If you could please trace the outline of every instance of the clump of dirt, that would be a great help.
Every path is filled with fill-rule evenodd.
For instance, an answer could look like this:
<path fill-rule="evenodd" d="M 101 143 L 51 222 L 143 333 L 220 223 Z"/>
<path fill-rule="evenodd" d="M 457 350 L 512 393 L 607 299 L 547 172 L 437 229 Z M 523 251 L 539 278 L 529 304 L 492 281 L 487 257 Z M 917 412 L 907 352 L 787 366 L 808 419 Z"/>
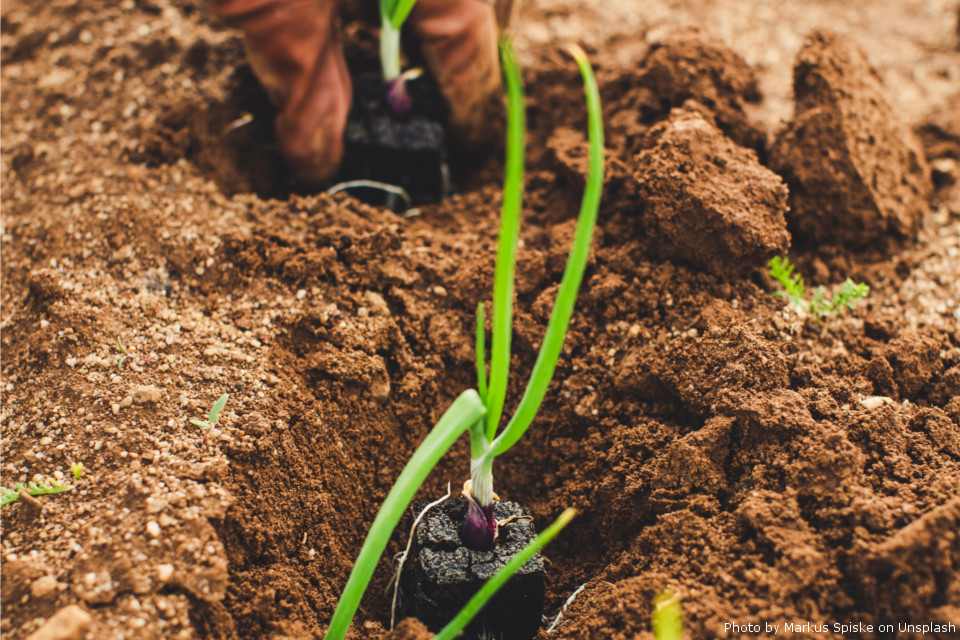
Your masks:
<path fill-rule="evenodd" d="M 738 146 L 727 138 L 698 112 L 676 110 L 670 119 L 649 132 L 651 147 L 639 154 L 635 161 L 640 168 L 635 177 L 643 211 L 644 226 L 660 256 L 686 261 L 709 271 L 735 277 L 765 264 L 770 257 L 784 253 L 790 241 L 785 222 L 787 190 L 780 178 L 759 163 L 754 152 Z"/>
<path fill-rule="evenodd" d="M 714 115 L 717 126 L 737 144 L 762 152 L 765 147 L 766 135 L 749 121 L 745 107 L 747 103 L 758 102 L 761 98 L 755 73 L 742 57 L 722 42 L 697 29 L 680 29 L 653 43 L 634 75 L 627 75 L 621 81 L 626 92 L 611 110 L 611 123 L 615 128 L 638 123 L 652 124 L 669 116 L 671 110 L 691 100 L 700 103 Z M 627 146 L 627 151 L 635 152 L 640 149 Z"/>
<path fill-rule="evenodd" d="M 790 188 L 791 228 L 800 241 L 838 244 L 855 249 L 888 244 L 892 240 L 915 237 L 927 207 L 931 189 L 929 170 L 920 143 L 889 102 L 882 81 L 863 54 L 854 44 L 831 32 L 815 31 L 807 37 L 803 50 L 798 54 L 794 70 L 795 113 L 792 122 L 779 133 L 771 151 L 771 166 L 785 178 Z"/>

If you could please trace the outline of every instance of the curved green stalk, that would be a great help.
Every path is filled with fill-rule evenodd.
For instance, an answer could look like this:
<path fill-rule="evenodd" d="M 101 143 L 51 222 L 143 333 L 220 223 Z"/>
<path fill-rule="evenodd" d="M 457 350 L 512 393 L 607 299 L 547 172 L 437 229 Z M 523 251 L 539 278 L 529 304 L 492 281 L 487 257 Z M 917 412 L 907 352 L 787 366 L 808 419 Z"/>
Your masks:
<path fill-rule="evenodd" d="M 399 31 L 402 26 L 411 12 L 416 0 L 388 0 L 381 0 L 381 7 L 388 2 L 393 6 L 390 9 L 389 18 L 390 22 L 394 29 Z"/>
<path fill-rule="evenodd" d="M 466 626 L 506 582 L 527 562 L 562 530 L 576 514 L 576 509 L 568 508 L 559 516 L 557 520 L 527 545 L 490 578 L 451 621 L 435 636 L 432 640 L 452 640 L 457 637 Z"/>
<path fill-rule="evenodd" d="M 501 60 L 506 88 L 507 118 L 505 174 L 502 201 L 501 219 L 494 277 L 492 334 L 491 341 L 490 384 L 487 397 L 486 433 L 488 440 L 493 440 L 502 414 L 509 374 L 515 266 L 520 224 L 523 184 L 525 144 L 525 118 L 522 79 L 514 50 L 508 36 L 504 35 L 500 40 Z"/>
<path fill-rule="evenodd" d="M 679 597 L 667 591 L 661 591 L 654 600 L 652 616 L 652 629 L 655 640 L 682 640 L 683 636 L 682 613 L 682 607 Z"/>
<path fill-rule="evenodd" d="M 412 10 L 416 0 L 380 0 L 381 22 L 380 53 L 383 78 L 387 83 L 399 77 L 401 71 L 400 62 L 400 36 L 401 28 Z"/>
<path fill-rule="evenodd" d="M 577 63 L 584 81 L 588 115 L 589 145 L 589 170 L 573 244 L 543 341 L 528 384 L 515 414 L 493 445 L 491 452 L 493 456 L 500 455 L 513 446 L 531 424 L 549 387 L 570 321 L 588 258 L 602 192 L 604 169 L 604 142 L 602 116 L 599 94 L 595 78 L 585 53 L 574 44 L 569 49 Z M 494 381 L 491 369 L 491 388 Z"/>
<path fill-rule="evenodd" d="M 483 418 L 485 409 L 476 391 L 468 390 L 461 394 L 444 414 L 408 462 L 381 507 L 368 533 L 326 633 L 325 640 L 341 640 L 345 636 L 382 553 L 404 511 L 412 500 L 420 486 L 439 459 L 462 433 Z"/>
<path fill-rule="evenodd" d="M 487 395 L 486 363 L 485 348 L 485 313 L 483 301 L 478 304 L 476 315 L 476 364 L 478 384 L 478 392 L 482 402 L 486 405 Z"/>

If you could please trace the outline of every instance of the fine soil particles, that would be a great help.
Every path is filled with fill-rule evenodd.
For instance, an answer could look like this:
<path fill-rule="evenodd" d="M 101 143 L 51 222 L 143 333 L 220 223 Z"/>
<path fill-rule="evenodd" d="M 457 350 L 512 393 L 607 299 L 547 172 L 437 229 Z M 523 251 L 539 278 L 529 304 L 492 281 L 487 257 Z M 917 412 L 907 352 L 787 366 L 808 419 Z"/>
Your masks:
<path fill-rule="evenodd" d="M 829 638 L 833 624 L 863 625 L 847 637 L 887 638 L 878 625 L 960 625 L 960 45 L 957 0 L 678 0 L 674 2 L 534 0 L 519 5 L 512 24 L 527 91 L 528 150 L 507 413 L 515 407 L 535 359 L 569 249 L 586 173 L 586 114 L 579 74 L 561 45 L 579 41 L 597 69 L 606 126 L 606 183 L 590 261 L 554 381 L 532 429 L 494 467 L 497 494 L 528 507 L 539 531 L 569 506 L 580 514 L 545 551 L 547 622 L 538 640 L 651 638 L 652 600 L 664 589 L 681 598 L 687 639 L 763 636 L 729 626 L 796 624 L 790 638 Z M 240 34 L 212 18 L 200 0 L 124 0 L 117 2 L 8 0 L 0 22 L 2 225 L 0 475 L 4 486 L 46 478 L 73 483 L 72 491 L 4 505 L 0 543 L 3 638 L 309 639 L 322 637 L 367 530 L 401 468 L 454 397 L 474 385 L 473 340 L 476 305 L 491 298 L 503 149 L 450 157 L 454 195 L 403 215 L 350 198 L 296 192 L 273 137 L 273 111 L 244 60 Z M 779 296 L 765 265 L 775 255 L 788 255 L 812 289 L 837 290 L 847 277 L 870 286 L 869 298 L 820 323 Z M 348 637 L 426 640 L 430 634 L 413 618 L 389 630 L 391 558 L 406 545 L 410 520 L 396 529 Z M 345 8 L 344 42 L 353 73 L 376 70 L 376 31 Z M 441 461 L 417 496 L 427 503 L 467 479 L 470 456 L 465 438 Z M 193 426 L 225 392 L 230 397 L 215 426 Z M 938 637 L 927 629 L 899 631 L 898 638 Z"/>

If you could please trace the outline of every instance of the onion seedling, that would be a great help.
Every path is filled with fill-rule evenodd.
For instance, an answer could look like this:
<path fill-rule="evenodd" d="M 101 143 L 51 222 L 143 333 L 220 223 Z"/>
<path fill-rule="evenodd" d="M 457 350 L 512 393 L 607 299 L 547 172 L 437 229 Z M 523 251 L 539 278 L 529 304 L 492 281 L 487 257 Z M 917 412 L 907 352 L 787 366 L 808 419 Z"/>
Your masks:
<path fill-rule="evenodd" d="M 366 537 L 325 636 L 325 640 L 340 640 L 345 636 L 368 583 L 396 525 L 430 471 L 461 434 L 469 430 L 471 443 L 471 478 L 463 489 L 469 501 L 467 520 L 461 535 L 466 546 L 479 550 L 492 548 L 497 536 L 497 524 L 493 517 L 493 459 L 511 448 L 531 425 L 552 379 L 585 269 L 599 207 L 603 180 L 603 128 L 598 88 L 586 55 L 579 47 L 569 47 L 584 80 L 589 124 L 589 170 L 573 244 L 537 360 L 516 412 L 498 436 L 497 431 L 506 395 L 509 370 L 513 291 L 522 199 L 525 126 L 522 82 L 519 67 L 510 41 L 504 36 L 501 40 L 501 59 L 507 91 L 507 135 L 504 191 L 494 281 L 491 363 L 488 387 L 486 371 L 483 305 L 478 306 L 476 339 L 478 390 L 467 390 L 456 399 L 412 456 L 387 496 Z M 527 561 L 521 557 L 529 550 L 530 557 L 565 525 L 574 514 L 570 510 L 501 570 L 467 605 L 466 619 L 457 616 L 461 629 L 484 604 L 478 598 L 487 598 Z"/>
<path fill-rule="evenodd" d="M 412 108 L 412 102 L 406 87 L 406 82 L 421 76 L 422 70 L 418 68 L 401 73 L 400 58 L 400 36 L 402 27 L 417 0 L 380 0 L 381 22 L 380 49 L 381 68 L 384 80 L 387 84 L 387 102 L 394 114 L 401 118 L 407 116 Z"/>
<path fill-rule="evenodd" d="M 558 361 L 587 262 L 601 197 L 603 181 L 603 128 L 599 92 L 586 54 L 578 46 L 570 45 L 569 51 L 576 61 L 584 81 L 588 115 L 589 161 L 587 179 L 572 247 L 543 340 L 526 389 L 515 412 L 503 430 L 497 434 L 506 394 L 509 371 L 513 288 L 520 220 L 524 143 L 523 95 L 519 69 L 511 44 L 504 38 L 501 46 L 507 96 L 507 164 L 494 283 L 489 388 L 486 384 L 484 332 L 482 306 L 478 308 L 476 347 L 478 386 L 486 407 L 485 423 L 471 426 L 471 480 L 464 492 L 469 501 L 468 514 L 461 535 L 466 545 L 477 550 L 491 549 L 497 537 L 497 525 L 493 515 L 493 460 L 512 447 L 529 428 L 546 394 Z"/>

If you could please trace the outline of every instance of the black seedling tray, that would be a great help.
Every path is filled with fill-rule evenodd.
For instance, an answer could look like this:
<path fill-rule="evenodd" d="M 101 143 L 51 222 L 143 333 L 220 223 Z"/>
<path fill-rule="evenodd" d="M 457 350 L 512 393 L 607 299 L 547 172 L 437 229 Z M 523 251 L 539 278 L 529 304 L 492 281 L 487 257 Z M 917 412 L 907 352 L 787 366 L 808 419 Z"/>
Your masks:
<path fill-rule="evenodd" d="M 416 528 L 413 544 L 401 578 L 401 614 L 418 618 L 433 632 L 437 632 L 452 619 L 489 578 L 537 536 L 532 522 L 528 517 L 513 520 L 501 527 L 496 545 L 491 551 L 475 551 L 465 547 L 460 538 L 460 531 L 467 513 L 467 500 L 461 497 L 441 504 L 431 509 Z M 517 572 L 467 627 L 463 637 L 468 640 L 484 637 L 501 638 L 505 640 L 531 640 L 541 627 L 545 590 L 543 557 L 538 553 Z M 517 503 L 497 501 L 493 510 L 498 521 L 514 516 L 529 516 L 529 512 Z"/>
<path fill-rule="evenodd" d="M 337 182 L 373 181 L 401 188 L 409 195 L 410 201 L 376 188 L 351 187 L 348 192 L 366 202 L 402 211 L 414 205 L 439 201 L 448 194 L 449 182 L 445 148 L 445 136 L 442 124 L 446 120 L 447 106 L 434 81 L 425 75 L 405 83 L 413 103 L 412 112 L 402 120 L 392 113 L 386 102 L 387 88 L 380 76 L 367 76 L 354 77 L 354 99 L 345 132 L 345 152 Z"/>

